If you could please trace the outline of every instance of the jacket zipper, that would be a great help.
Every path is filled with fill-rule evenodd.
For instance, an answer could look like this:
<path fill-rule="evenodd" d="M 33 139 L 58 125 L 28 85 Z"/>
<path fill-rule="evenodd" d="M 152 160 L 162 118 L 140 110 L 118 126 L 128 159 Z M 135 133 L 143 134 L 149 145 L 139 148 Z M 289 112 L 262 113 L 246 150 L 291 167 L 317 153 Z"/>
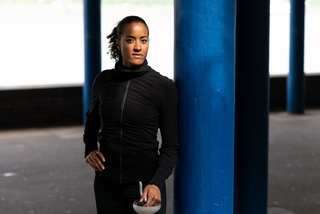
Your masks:
<path fill-rule="evenodd" d="M 122 164 L 122 142 L 123 126 L 123 113 L 126 100 L 127 96 L 130 83 L 130 80 L 129 80 L 126 85 L 126 89 L 124 95 L 121 107 L 120 124 L 120 153 L 120 183 L 122 183 L 122 167 L 123 169 Z"/>

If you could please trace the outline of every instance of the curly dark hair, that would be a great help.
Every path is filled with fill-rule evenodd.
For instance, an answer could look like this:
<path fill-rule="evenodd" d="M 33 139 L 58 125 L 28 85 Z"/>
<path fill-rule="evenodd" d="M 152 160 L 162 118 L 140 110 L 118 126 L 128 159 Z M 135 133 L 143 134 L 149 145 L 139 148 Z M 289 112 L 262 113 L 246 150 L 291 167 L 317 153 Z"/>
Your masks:
<path fill-rule="evenodd" d="M 109 40 L 109 47 L 111 55 L 111 58 L 116 59 L 114 60 L 119 61 L 121 58 L 121 52 L 117 47 L 117 40 L 119 40 L 120 41 L 122 33 L 123 33 L 123 27 L 127 24 L 129 24 L 133 22 L 138 23 L 142 23 L 147 27 L 148 33 L 148 37 L 149 35 L 149 30 L 148 26 L 145 21 L 141 18 L 137 16 L 127 16 L 118 23 L 117 25 L 107 37 Z"/>

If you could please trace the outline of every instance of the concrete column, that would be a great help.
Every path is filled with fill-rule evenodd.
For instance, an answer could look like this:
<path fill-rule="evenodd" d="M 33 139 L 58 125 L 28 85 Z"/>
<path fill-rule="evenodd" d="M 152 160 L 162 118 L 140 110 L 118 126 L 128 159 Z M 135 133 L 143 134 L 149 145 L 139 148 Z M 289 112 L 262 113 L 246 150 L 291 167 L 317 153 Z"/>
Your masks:
<path fill-rule="evenodd" d="M 101 71 L 101 29 L 100 4 L 100 0 L 83 0 L 84 22 L 84 44 L 85 57 L 84 55 L 85 63 L 85 77 L 83 89 L 83 117 L 85 121 L 85 114 L 90 107 L 91 98 L 92 92 L 92 84 L 96 75 Z"/>
<path fill-rule="evenodd" d="M 214 1 L 208 0 L 175 0 L 175 79 L 179 92 L 180 149 L 174 175 L 174 214 L 209 213 L 233 213 L 234 162 L 234 146 L 235 64 L 235 18 L 236 0 L 218 0 Z"/>
<path fill-rule="evenodd" d="M 304 30 L 305 8 L 305 0 L 291 0 L 290 28 L 290 44 L 289 67 L 289 73 L 287 79 L 287 112 L 292 113 L 300 114 L 304 113 L 305 103 L 305 86 L 304 63 Z"/>
<path fill-rule="evenodd" d="M 235 159 L 235 214 L 267 214 L 268 164 L 268 137 L 269 103 L 269 10 L 270 0 L 237 0 L 237 7 L 236 71 L 236 122 Z"/>

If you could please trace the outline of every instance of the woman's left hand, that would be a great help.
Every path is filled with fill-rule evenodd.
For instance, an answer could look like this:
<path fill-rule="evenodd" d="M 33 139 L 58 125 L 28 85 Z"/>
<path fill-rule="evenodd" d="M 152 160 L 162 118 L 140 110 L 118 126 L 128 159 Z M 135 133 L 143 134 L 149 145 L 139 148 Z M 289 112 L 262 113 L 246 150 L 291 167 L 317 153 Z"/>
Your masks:
<path fill-rule="evenodd" d="M 140 200 L 142 203 L 142 201 L 146 196 L 147 198 L 147 202 L 145 206 L 149 207 L 152 206 L 156 206 L 160 204 L 161 202 L 161 192 L 159 188 L 155 185 L 149 184 L 151 185 L 147 185 L 144 189 L 142 196 Z"/>

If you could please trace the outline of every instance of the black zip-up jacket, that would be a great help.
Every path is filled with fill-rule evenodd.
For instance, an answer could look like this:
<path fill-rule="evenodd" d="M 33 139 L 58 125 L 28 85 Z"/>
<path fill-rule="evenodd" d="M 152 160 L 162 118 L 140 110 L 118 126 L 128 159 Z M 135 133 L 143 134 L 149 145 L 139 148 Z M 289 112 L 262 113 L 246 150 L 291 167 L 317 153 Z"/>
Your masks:
<path fill-rule="evenodd" d="M 86 119 L 84 135 L 85 151 L 85 158 L 90 152 L 98 149 L 97 140 L 99 143 L 99 149 L 105 157 L 106 161 L 104 162 L 105 170 L 96 173 L 100 176 L 118 183 L 131 184 L 136 184 L 140 181 L 156 185 L 161 190 L 165 181 L 171 173 L 176 162 L 177 151 L 179 146 L 178 139 L 178 128 L 177 115 L 178 95 L 176 86 L 173 81 L 163 76 L 149 67 L 146 60 L 137 70 L 129 70 L 124 68 L 120 62 L 116 62 L 115 69 L 102 71 L 96 78 L 93 85 L 93 90 L 91 106 L 89 110 L 86 114 Z M 162 143 L 159 151 L 158 146 L 157 136 L 158 128 L 160 128 Z"/>

